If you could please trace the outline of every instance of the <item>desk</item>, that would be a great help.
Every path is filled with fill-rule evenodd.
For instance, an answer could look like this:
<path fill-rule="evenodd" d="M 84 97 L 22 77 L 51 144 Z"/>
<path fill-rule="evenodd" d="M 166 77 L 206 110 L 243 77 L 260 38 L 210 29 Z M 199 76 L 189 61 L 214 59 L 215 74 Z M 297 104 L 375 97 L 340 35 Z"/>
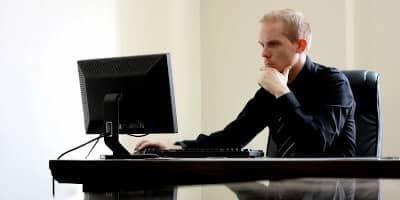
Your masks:
<path fill-rule="evenodd" d="M 290 179 L 306 177 L 329 178 L 400 178 L 400 160 L 395 158 L 384 158 L 380 159 L 372 158 L 300 158 L 302 159 L 292 158 L 279 159 L 265 158 L 235 159 L 220 158 L 206 159 L 173 159 L 162 158 L 158 159 L 130 160 L 51 160 L 49 162 L 52 175 L 59 183 L 66 183 L 83 184 L 85 191 L 123 191 L 135 189 L 152 188 L 168 186 L 223 183 L 234 182 L 241 182 L 261 180 L 269 180 Z"/>

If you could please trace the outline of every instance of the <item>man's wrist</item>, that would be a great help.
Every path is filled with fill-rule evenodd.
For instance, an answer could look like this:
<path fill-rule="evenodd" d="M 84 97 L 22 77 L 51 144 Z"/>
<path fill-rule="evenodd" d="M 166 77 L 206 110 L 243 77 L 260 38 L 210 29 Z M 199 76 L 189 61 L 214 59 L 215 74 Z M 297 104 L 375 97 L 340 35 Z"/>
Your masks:
<path fill-rule="evenodd" d="M 278 98 L 286 94 L 290 93 L 290 89 L 287 87 L 283 88 L 282 89 L 277 91 L 274 95 L 277 99 Z"/>
<path fill-rule="evenodd" d="M 182 146 L 178 145 L 173 145 L 168 149 L 179 150 L 183 149 Z"/>

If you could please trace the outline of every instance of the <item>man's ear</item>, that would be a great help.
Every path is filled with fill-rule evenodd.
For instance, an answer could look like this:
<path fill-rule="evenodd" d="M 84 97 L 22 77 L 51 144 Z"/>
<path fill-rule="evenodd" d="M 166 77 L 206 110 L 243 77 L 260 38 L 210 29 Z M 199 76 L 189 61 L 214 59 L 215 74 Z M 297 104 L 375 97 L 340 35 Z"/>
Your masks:
<path fill-rule="evenodd" d="M 307 41 L 304 39 L 299 39 L 297 43 L 298 45 L 297 51 L 300 53 L 300 52 L 304 52 L 306 50 L 307 46 Z"/>

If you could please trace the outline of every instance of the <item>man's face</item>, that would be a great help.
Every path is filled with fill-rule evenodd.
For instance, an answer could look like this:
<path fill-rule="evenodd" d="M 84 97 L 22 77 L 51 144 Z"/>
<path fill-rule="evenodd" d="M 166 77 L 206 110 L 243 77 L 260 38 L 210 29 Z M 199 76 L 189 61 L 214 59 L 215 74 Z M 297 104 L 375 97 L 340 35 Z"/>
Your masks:
<path fill-rule="evenodd" d="M 261 27 L 259 37 L 259 42 L 262 47 L 262 57 L 264 58 L 264 62 L 265 66 L 268 66 L 276 69 L 282 73 L 285 68 L 289 66 L 293 66 L 296 62 L 298 58 L 297 50 L 298 46 L 296 42 L 291 42 L 283 33 L 283 24 L 278 21 L 272 21 L 270 22 L 265 22 L 261 23 Z"/>

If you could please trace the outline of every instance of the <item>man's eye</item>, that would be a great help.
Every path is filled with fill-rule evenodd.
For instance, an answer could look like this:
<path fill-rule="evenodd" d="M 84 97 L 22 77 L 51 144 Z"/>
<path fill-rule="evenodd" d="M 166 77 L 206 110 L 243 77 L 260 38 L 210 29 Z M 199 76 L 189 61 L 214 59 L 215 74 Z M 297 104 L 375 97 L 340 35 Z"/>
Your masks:
<path fill-rule="evenodd" d="M 279 43 L 275 42 L 272 42 L 267 45 L 270 47 L 275 47 L 279 46 Z"/>

